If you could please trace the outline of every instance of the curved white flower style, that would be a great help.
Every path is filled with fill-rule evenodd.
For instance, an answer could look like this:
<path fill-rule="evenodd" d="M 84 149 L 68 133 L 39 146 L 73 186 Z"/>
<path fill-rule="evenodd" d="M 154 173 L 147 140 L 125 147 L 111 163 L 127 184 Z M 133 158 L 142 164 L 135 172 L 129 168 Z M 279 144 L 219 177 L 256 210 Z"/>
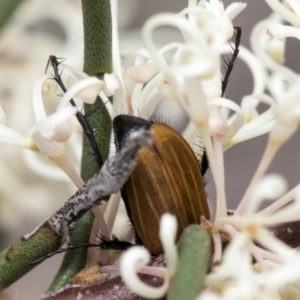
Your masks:
<path fill-rule="evenodd" d="M 131 66 L 129 73 L 133 81 L 139 82 L 138 76 L 142 76 L 141 82 L 156 88 L 157 98 L 163 97 L 180 102 L 190 118 L 191 122 L 183 133 L 185 137 L 194 141 L 200 139 L 196 132 L 201 132 L 202 138 L 216 184 L 217 194 L 217 212 L 213 226 L 215 247 L 214 262 L 221 262 L 222 255 L 220 234 L 228 237 L 230 243 L 225 252 L 221 264 L 206 278 L 207 288 L 198 299 L 230 299 L 243 298 L 246 294 L 249 299 L 256 297 L 273 300 L 283 290 L 294 282 L 300 280 L 300 273 L 292 269 L 293 261 L 299 261 L 300 256 L 288 246 L 271 235 L 265 226 L 292 221 L 300 221 L 299 190 L 298 186 L 284 194 L 287 185 L 282 178 L 276 176 L 263 178 L 264 174 L 281 146 L 289 139 L 299 126 L 299 75 L 283 65 L 284 61 L 285 40 L 288 36 L 298 38 L 298 28 L 281 25 L 282 20 L 274 15 L 256 26 L 251 36 L 251 42 L 254 54 L 241 46 L 240 57 L 249 67 L 253 75 L 254 82 L 253 93 L 243 97 L 240 106 L 221 96 L 220 54 L 228 52 L 226 43 L 230 26 L 226 27 L 231 22 L 224 21 L 225 13 L 220 1 L 190 1 L 189 6 L 178 15 L 162 14 L 152 17 L 143 27 L 143 38 L 151 60 L 144 54 L 143 63 Z M 226 216 L 226 202 L 224 186 L 224 168 L 222 154 L 224 150 L 238 143 L 269 132 L 268 144 L 259 166 L 235 213 Z M 184 43 L 175 42 L 159 48 L 154 42 L 154 31 L 163 26 L 171 26 L 177 28 L 183 36 Z M 262 211 L 256 212 L 259 206 L 264 199 L 278 199 Z M 266 104 L 268 108 L 262 113 L 257 110 L 260 103 Z M 297 5 L 292 0 L 289 4 L 297 15 Z M 217 290 L 221 283 L 224 287 L 221 296 Z M 170 59 L 164 55 L 170 51 L 174 51 Z M 252 256 L 257 262 L 257 270 L 252 264 Z M 238 13 L 242 6 L 234 6 Z M 294 203 L 284 206 L 295 199 Z M 253 241 L 258 242 L 260 246 L 255 245 Z"/>
<path fill-rule="evenodd" d="M 289 82 L 293 82 L 297 79 L 297 74 L 293 71 L 282 64 L 284 60 L 285 43 L 284 34 L 279 32 L 285 32 L 286 34 L 286 30 L 281 30 L 273 36 L 278 40 L 274 40 L 272 34 L 279 29 L 283 29 L 282 20 L 277 16 L 271 15 L 269 18 L 261 21 L 256 24 L 253 29 L 250 38 L 250 42 L 253 52 L 264 66 L 271 72 L 280 72 Z"/>
<path fill-rule="evenodd" d="M 270 109 L 260 116 L 260 121 L 265 121 L 260 124 L 260 131 L 270 132 L 267 146 L 258 168 L 247 190 L 236 211 L 236 215 L 242 213 L 245 209 L 247 205 L 251 191 L 264 174 L 274 158 L 281 146 L 285 144 L 295 132 L 299 126 L 299 116 L 300 102 L 298 97 L 299 89 L 299 75 L 282 64 L 285 59 L 277 60 L 272 51 L 269 51 L 269 44 L 276 40 L 285 41 L 287 37 L 293 37 L 297 38 L 298 34 L 298 28 L 293 28 L 281 24 L 282 20 L 277 16 L 271 15 L 269 18 L 258 23 L 253 30 L 251 37 L 251 44 L 255 53 L 263 65 L 271 72 L 267 79 L 267 86 L 272 98 L 268 96 L 264 96 L 264 101 L 267 101 Z M 242 130 L 235 138 L 240 139 L 244 132 Z"/>
<path fill-rule="evenodd" d="M 225 9 L 223 2 L 219 1 L 200 1 L 190 0 L 188 8 L 182 11 L 181 14 L 188 13 L 189 20 L 197 23 L 199 27 L 205 28 L 218 27 L 225 33 L 227 39 L 231 38 L 233 34 L 233 27 L 232 20 L 245 8 L 246 4 L 239 2 L 235 2 L 231 4 Z M 198 14 L 193 14 L 196 12 Z"/>
<path fill-rule="evenodd" d="M 162 216 L 160 224 L 160 238 L 164 251 L 167 263 L 167 271 L 164 277 L 164 284 L 158 288 L 151 287 L 140 280 L 137 274 L 150 260 L 150 253 L 146 249 L 139 247 L 132 247 L 123 254 L 120 261 L 120 272 L 125 283 L 137 294 L 150 299 L 157 299 L 163 297 L 166 293 L 170 284 L 170 280 L 173 276 L 176 270 L 177 264 L 177 251 L 175 242 L 177 231 L 177 221 L 175 217 L 167 213 Z"/>
<path fill-rule="evenodd" d="M 278 0 L 266 0 L 267 3 L 272 9 L 275 12 L 285 20 L 290 23 L 294 25 L 295 27 L 300 28 L 300 23 L 299 4 L 297 1 L 291 0 L 287 0 L 287 5 L 285 5 Z"/>
<path fill-rule="evenodd" d="M 197 1 L 189 1 L 189 7 L 177 15 L 169 14 L 160 14 L 149 19 L 145 25 L 142 32 L 145 45 L 154 63 L 160 72 L 158 89 L 166 97 L 173 100 L 179 101 L 191 120 L 195 125 L 194 132 L 189 131 L 194 127 L 189 128 L 188 135 L 194 137 L 200 132 L 208 157 L 215 182 L 218 196 L 217 215 L 226 215 L 226 204 L 223 186 L 223 175 L 218 167 L 217 161 L 222 162 L 222 153 L 214 152 L 210 137 L 213 136 L 216 140 L 225 138 L 227 135 L 229 140 L 239 129 L 243 123 L 239 107 L 228 100 L 216 100 L 221 97 L 221 84 L 220 55 L 228 38 L 232 38 L 233 28 L 231 21 L 246 5 L 242 4 L 233 4 L 225 10 L 221 1 L 200 1 L 197 6 Z M 175 53 L 172 57 L 171 63 L 168 63 L 161 50 L 157 50 L 154 41 L 154 31 L 161 26 L 169 26 L 174 27 L 180 31 L 185 43 L 175 43 L 167 50 L 175 49 Z M 223 107 L 235 110 L 236 114 L 229 123 L 224 120 L 220 113 L 220 108 Z M 187 13 L 188 18 L 184 17 Z"/>
<path fill-rule="evenodd" d="M 112 0 L 113 34 L 113 57 L 114 73 L 105 75 L 101 81 L 63 63 L 58 66 L 68 91 L 58 100 L 52 101 L 59 91 L 57 84 L 49 78 L 49 72 L 35 82 L 32 94 L 33 110 L 36 122 L 29 135 L 21 134 L 5 126 L 6 116 L 0 106 L 0 143 L 27 148 L 47 157 L 63 169 L 79 188 L 83 183 L 66 152 L 66 143 L 72 139 L 77 126 L 73 116 L 78 111 L 68 103 L 73 98 L 79 110 L 83 103 L 93 103 L 98 95 L 106 107 L 112 120 L 118 114 L 125 113 L 146 118 L 152 115 L 160 101 L 166 99 L 179 103 L 189 117 L 189 123 L 182 133 L 186 140 L 202 155 L 205 149 L 216 187 L 216 214 L 211 226 L 214 245 L 213 263 L 218 263 L 206 277 L 206 287 L 197 299 L 279 299 L 282 292 L 293 283 L 300 281 L 300 272 L 294 266 L 300 262 L 299 254 L 270 234 L 267 227 L 275 224 L 300 220 L 299 184 L 286 193 L 286 183 L 281 177 L 273 175 L 264 177 L 267 170 L 281 146 L 285 144 L 299 127 L 300 107 L 300 83 L 299 74 L 284 65 L 286 39 L 291 37 L 300 38 L 300 7 L 298 1 L 288 0 L 284 4 L 276 0 L 266 0 L 276 13 L 258 23 L 252 31 L 251 42 L 252 51 L 240 46 L 239 57 L 246 64 L 253 76 L 253 90 L 236 103 L 224 96 L 222 90 L 221 55 L 232 52 L 232 39 L 234 32 L 233 19 L 245 8 L 247 4 L 235 2 L 226 7 L 220 0 L 188 0 L 188 7 L 177 14 L 166 13 L 152 16 L 141 30 L 145 48 L 129 52 L 119 50 L 116 16 L 117 0 Z M 141 296 L 154 299 L 166 295 L 177 266 L 177 256 L 175 244 L 176 221 L 171 215 L 164 215 L 161 220 L 160 236 L 166 256 L 167 268 L 148 267 L 149 253 L 141 247 L 134 247 L 122 255 L 120 262 L 101 268 L 105 273 L 120 272 L 126 284 L 135 292 Z M 260 163 L 240 203 L 234 212 L 227 214 L 225 183 L 224 151 L 236 144 L 268 133 L 268 143 Z M 117 193 L 109 203 L 101 208 L 106 220 L 99 214 L 97 218 L 105 235 L 110 236 L 116 224 L 122 236 L 128 241 L 133 239 L 132 233 L 125 232 L 125 214 L 115 222 L 121 196 Z M 156 42 L 156 31 L 167 26 L 178 31 L 182 37 L 162 45 Z M 149 287 L 139 280 L 137 273 L 144 273 L 164 278 L 164 284 L 159 288 Z M 263 210 L 257 211 L 263 200 L 276 199 Z M 100 257 L 102 265 L 108 263 L 108 255 Z M 222 254 L 222 241 L 230 243 Z M 48 176 L 59 177 L 55 170 L 50 173 L 47 167 Z M 263 113 L 259 110 L 260 103 L 267 107 Z M 282 25 L 286 20 L 293 25 Z M 113 97 L 113 103 L 109 102 L 109 97 Z M 29 161 L 34 166 L 38 165 Z"/>
<path fill-rule="evenodd" d="M 292 267 L 300 258 L 299 254 L 279 240 L 266 230 L 264 226 L 284 222 L 288 222 L 294 220 L 300 220 L 300 215 L 299 188 L 297 191 L 296 201 L 283 209 L 271 215 L 256 213 L 262 201 L 280 197 L 286 190 L 287 185 L 284 179 L 277 175 L 268 175 L 261 181 L 253 192 L 250 204 L 245 212 L 245 216 L 236 216 L 220 219 L 224 230 L 228 232 L 232 239 L 230 244 L 225 250 L 221 265 L 216 267 L 212 273 L 208 275 L 206 282 L 212 289 L 222 282 L 227 287 L 224 290 L 224 296 L 220 299 L 229 299 L 229 296 L 240 297 L 248 290 L 247 299 L 260 295 L 263 299 L 267 299 L 278 293 L 288 285 L 300 280 L 300 272 Z M 252 266 L 252 255 L 256 259 L 258 266 L 258 270 Z M 253 245 L 254 241 L 264 248 Z"/>
<path fill-rule="evenodd" d="M 71 128 L 69 124 L 71 118 L 77 111 L 77 109 L 73 107 L 68 106 L 51 115 L 43 118 L 38 122 L 37 122 L 30 135 L 26 137 L 9 128 L 4 125 L 0 124 L 0 144 L 15 146 L 29 149 L 46 156 L 55 163 L 69 176 L 76 186 L 82 186 L 82 180 L 73 166 L 65 154 L 64 146 L 62 142 L 69 138 L 71 132 Z"/>
<path fill-rule="evenodd" d="M 79 129 L 76 123 L 72 118 L 77 112 L 77 108 L 73 107 L 68 103 L 72 97 L 78 104 L 80 109 L 83 102 L 92 103 L 98 94 L 100 94 L 105 86 L 106 83 L 96 78 L 90 77 L 84 73 L 74 68 L 62 64 L 58 66 L 61 73 L 64 68 L 63 76 L 63 80 L 66 80 L 66 84 L 69 89 L 55 108 L 55 101 L 53 98 L 59 91 L 58 85 L 52 78 L 51 72 L 37 79 L 33 87 L 32 96 L 33 111 L 35 116 L 36 124 L 30 133 L 28 138 L 1 124 L 0 133 L 0 143 L 29 149 L 46 156 L 63 170 L 79 189 L 83 184 L 83 181 L 66 153 L 65 144 L 71 137 L 73 131 Z M 30 156 L 26 156 L 25 161 L 30 161 L 34 170 L 43 175 L 45 171 L 47 175 L 57 179 L 62 178 L 60 173 L 54 168 L 49 167 L 45 168 L 42 163 L 35 164 Z M 51 115 L 46 113 L 46 109 L 45 102 L 50 103 L 54 111 Z M 112 108 L 110 102 L 107 100 L 106 105 L 112 114 Z M 6 120 L 3 112 L 1 119 Z M 72 147 L 69 151 L 79 147 Z"/>

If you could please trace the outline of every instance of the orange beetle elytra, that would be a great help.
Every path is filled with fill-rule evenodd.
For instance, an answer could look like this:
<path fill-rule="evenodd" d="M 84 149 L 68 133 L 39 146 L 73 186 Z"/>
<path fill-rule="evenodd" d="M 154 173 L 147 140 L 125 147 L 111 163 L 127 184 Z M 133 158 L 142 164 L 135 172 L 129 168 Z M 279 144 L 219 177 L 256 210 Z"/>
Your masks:
<path fill-rule="evenodd" d="M 154 255 L 164 253 L 159 238 L 159 225 L 162 214 L 168 212 L 176 216 L 178 221 L 178 238 L 181 234 L 184 228 L 191 224 L 199 223 L 201 214 L 209 220 L 209 211 L 202 177 L 199 165 L 195 155 L 191 148 L 182 136 L 170 127 L 161 123 L 154 123 L 141 118 L 124 115 L 119 115 L 113 120 L 113 125 L 117 150 L 120 150 L 124 144 L 130 140 L 141 127 L 144 127 L 150 135 L 154 144 L 154 148 L 142 147 L 139 151 L 137 157 L 138 164 L 133 172 L 123 187 L 121 192 L 124 200 L 128 215 L 136 233 L 137 243 L 142 244 Z"/>

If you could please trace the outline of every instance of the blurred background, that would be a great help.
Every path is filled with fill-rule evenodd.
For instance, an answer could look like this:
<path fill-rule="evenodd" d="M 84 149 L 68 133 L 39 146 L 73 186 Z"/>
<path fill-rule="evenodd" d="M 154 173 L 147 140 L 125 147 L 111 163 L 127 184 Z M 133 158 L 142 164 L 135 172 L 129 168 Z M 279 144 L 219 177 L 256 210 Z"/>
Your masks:
<path fill-rule="evenodd" d="M 0 104 L 6 116 L 6 125 L 27 136 L 34 125 L 34 119 L 31 100 L 32 86 L 35 80 L 44 73 L 47 61 L 50 54 L 65 58 L 67 64 L 82 69 L 83 63 L 83 38 L 81 4 L 79 0 L 54 0 L 50 1 L 30 0 L 23 0 L 0 32 Z M 40 168 L 36 162 L 36 156 L 28 150 L 0 145 L 0 250 L 4 249 L 16 239 L 29 232 L 52 214 L 75 192 L 75 188 L 61 171 L 45 173 L 44 164 L 50 163 L 42 160 Z M 232 210 L 241 198 L 260 160 L 266 141 L 266 137 L 261 137 L 239 144 L 225 153 L 225 171 L 227 199 Z M 178 12 L 187 5 L 187 1 L 179 0 L 119 0 L 120 7 L 119 11 L 121 47 L 134 50 L 143 46 L 140 37 L 140 29 L 147 18 L 156 13 L 163 12 Z M 39 299 L 40 295 L 47 289 L 58 268 L 63 255 L 58 255 L 46 261 L 5 291 L 1 299 Z M 286 177 L 290 188 L 296 185 L 299 181 L 300 174 L 298 153 L 300 149 L 298 132 L 281 150 L 269 171 L 279 173 Z M 234 25 L 242 27 L 242 44 L 249 48 L 249 35 L 254 24 L 268 16 L 270 10 L 263 0 L 250 0 L 246 9 L 234 21 Z M 250 94 L 252 86 L 252 79 L 249 71 L 242 61 L 238 61 L 235 67 L 225 96 L 239 103 L 243 95 Z M 298 41 L 288 40 L 286 53 L 287 65 L 299 73 L 300 67 L 297 59 L 300 49 Z M 210 174 L 207 174 L 207 192 L 209 199 L 215 199 L 215 193 Z M 4 20 L 7 14 L 1 5 L 18 1 L 2 0 L 0 4 L 0 17 Z M 224 0 L 224 6 L 229 5 L 232 1 Z M 171 118 L 164 111 L 164 118 Z M 81 139 L 79 133 L 75 139 Z"/>

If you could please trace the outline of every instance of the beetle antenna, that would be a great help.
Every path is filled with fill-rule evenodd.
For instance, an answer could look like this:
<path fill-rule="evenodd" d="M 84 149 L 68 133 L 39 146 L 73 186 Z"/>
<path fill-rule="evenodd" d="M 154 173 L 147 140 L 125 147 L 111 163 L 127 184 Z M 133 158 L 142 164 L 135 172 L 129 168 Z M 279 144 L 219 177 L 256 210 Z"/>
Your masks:
<path fill-rule="evenodd" d="M 30 265 L 34 265 L 39 263 L 57 254 L 58 254 L 71 250 L 75 250 L 81 248 L 95 247 L 99 247 L 99 245 L 97 244 L 88 243 L 84 243 L 82 244 L 77 246 L 71 245 L 66 246 L 68 247 L 62 248 L 61 248 L 42 257 L 31 262 L 30 261 Z"/>
<path fill-rule="evenodd" d="M 103 159 L 101 155 L 100 151 L 94 136 L 94 132 L 92 128 L 87 119 L 82 113 L 82 112 L 78 110 L 76 114 L 77 119 L 81 125 L 85 134 L 86 135 L 88 139 L 97 163 L 100 170 L 101 166 L 102 168 L 103 163 Z M 64 60 L 53 55 L 50 55 L 49 59 L 47 63 L 46 72 L 50 63 L 54 71 L 54 73 L 53 78 L 60 87 L 64 93 L 68 92 L 61 78 L 61 75 L 62 71 L 60 74 L 58 67 Z M 76 107 L 76 105 L 73 99 L 70 100 L 71 105 Z"/>
<path fill-rule="evenodd" d="M 222 57 L 225 64 L 225 75 L 222 81 L 222 97 L 224 96 L 227 85 L 229 81 L 229 77 L 230 77 L 232 71 L 235 64 L 235 61 L 238 55 L 241 38 L 242 31 L 241 27 L 234 27 L 235 31 L 235 32 L 232 39 L 233 41 L 233 46 L 230 42 L 229 44 L 232 49 L 232 53 L 230 58 L 227 60 Z"/>
<path fill-rule="evenodd" d="M 112 235 L 111 239 L 100 234 L 96 236 L 100 239 L 98 243 L 84 243 L 80 245 L 75 246 L 73 245 L 69 245 L 65 248 L 61 248 L 42 257 L 31 262 L 30 261 L 30 265 L 34 265 L 39 263 L 57 254 L 59 254 L 70 250 L 74 250 L 82 248 L 96 247 L 100 250 L 109 250 L 120 251 L 124 251 L 133 246 L 135 245 L 131 243 L 123 240 L 118 239 L 117 235 Z"/>

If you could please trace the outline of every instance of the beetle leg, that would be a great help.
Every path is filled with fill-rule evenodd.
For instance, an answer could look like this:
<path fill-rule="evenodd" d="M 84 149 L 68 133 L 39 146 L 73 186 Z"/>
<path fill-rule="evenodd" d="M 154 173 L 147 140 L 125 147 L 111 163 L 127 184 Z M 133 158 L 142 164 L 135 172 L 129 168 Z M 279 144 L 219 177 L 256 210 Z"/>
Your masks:
<path fill-rule="evenodd" d="M 234 46 L 232 46 L 229 42 L 229 44 L 232 49 L 232 53 L 231 57 L 227 60 L 222 57 L 225 64 L 225 75 L 222 81 L 222 97 L 224 96 L 225 92 L 229 79 L 229 78 L 234 66 L 236 58 L 237 58 L 239 51 L 239 46 L 240 44 L 242 31 L 241 27 L 234 27 L 235 31 L 236 31 L 232 39 L 233 39 Z"/>
<path fill-rule="evenodd" d="M 204 176 L 206 172 L 209 167 L 209 164 L 206 153 L 204 150 L 201 162 L 201 171 L 202 177 Z"/>
<path fill-rule="evenodd" d="M 135 244 L 122 240 L 121 240 L 115 235 L 112 236 L 112 238 L 109 238 L 102 235 L 99 235 L 99 241 L 98 246 L 100 250 L 109 250 L 120 251 L 124 251 L 131 247 L 135 245 Z"/>
<path fill-rule="evenodd" d="M 59 254 L 67 251 L 74 250 L 82 248 L 86 248 L 95 247 L 99 249 L 100 250 L 109 250 L 120 251 L 124 251 L 133 246 L 135 245 L 132 243 L 118 239 L 117 236 L 113 235 L 111 239 L 108 238 L 104 236 L 100 235 L 99 237 L 100 239 L 99 243 L 84 243 L 80 245 L 74 246 L 76 245 L 68 245 L 67 247 L 61 248 L 42 257 L 38 259 L 31 262 L 29 263 L 32 265 L 37 264 L 57 254 Z"/>
<path fill-rule="evenodd" d="M 99 169 L 101 168 L 103 164 L 103 160 L 98 146 L 96 142 L 96 140 L 94 136 L 94 132 L 88 120 L 83 114 L 82 112 L 78 110 L 76 114 L 76 117 L 78 121 L 82 127 L 84 132 L 88 139 L 97 163 L 99 167 Z M 47 67 L 48 67 L 50 61 L 52 68 L 53 66 L 54 74 L 53 78 L 55 81 L 60 87 L 64 93 L 68 92 L 61 78 L 61 74 L 59 72 L 58 67 L 61 62 L 62 64 L 62 61 L 58 61 L 57 57 L 53 55 L 51 55 L 48 60 Z M 72 106 L 76 107 L 76 105 L 73 99 L 71 99 L 70 102 Z"/>

